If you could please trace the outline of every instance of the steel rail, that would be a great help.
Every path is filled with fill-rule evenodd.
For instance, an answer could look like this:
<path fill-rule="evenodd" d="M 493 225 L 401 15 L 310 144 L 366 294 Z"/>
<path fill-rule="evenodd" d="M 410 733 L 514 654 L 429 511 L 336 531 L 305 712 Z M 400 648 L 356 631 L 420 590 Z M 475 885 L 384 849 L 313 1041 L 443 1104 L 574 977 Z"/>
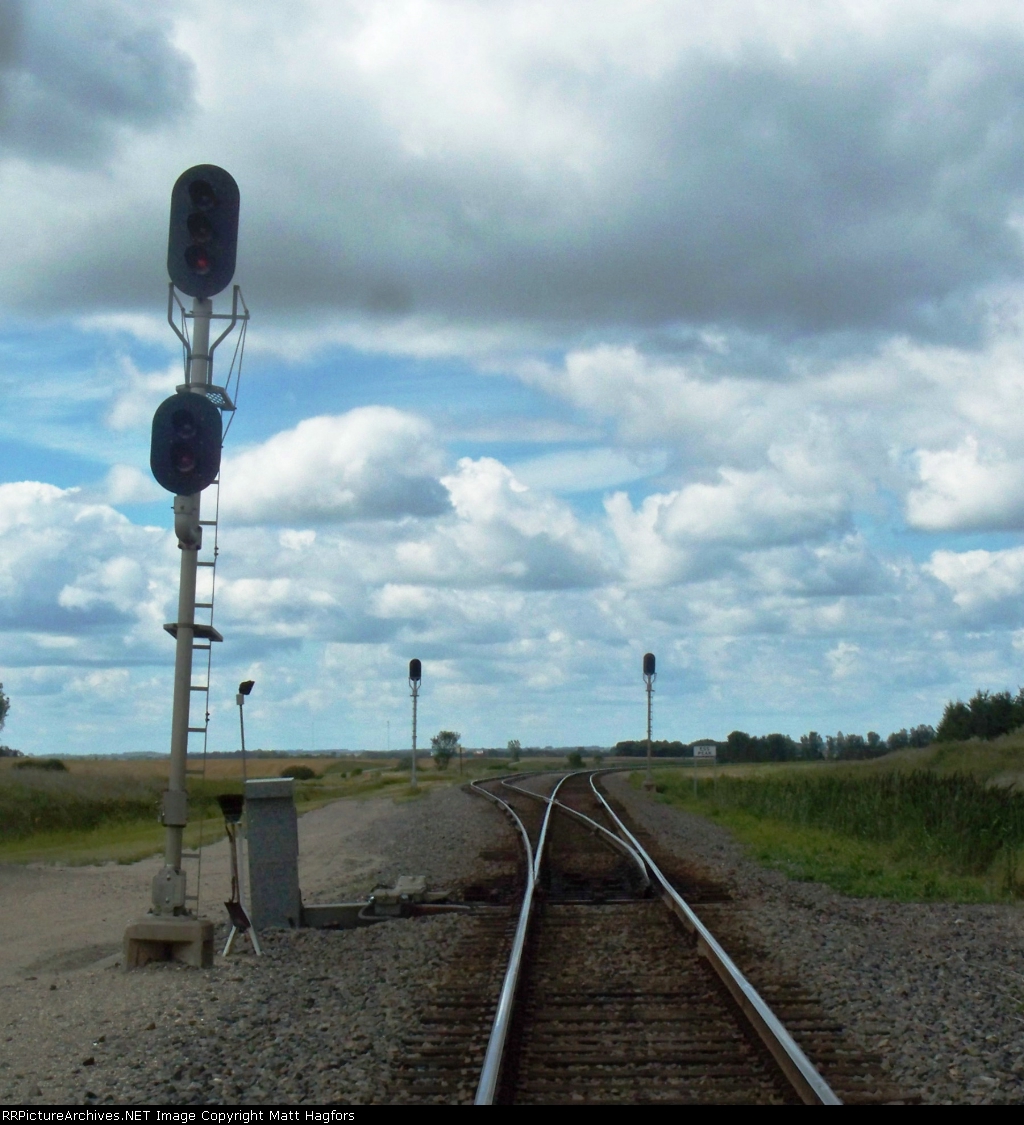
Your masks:
<path fill-rule="evenodd" d="M 791 1035 L 687 903 L 676 891 L 639 842 L 623 823 L 597 788 L 595 780 L 599 773 L 618 772 L 622 771 L 604 770 L 590 773 L 590 782 L 592 790 L 618 828 L 643 858 L 653 876 L 663 889 L 663 897 L 688 929 L 696 934 L 699 954 L 706 957 L 781 1068 L 805 1104 L 834 1105 L 843 1104 L 794 1040 Z"/>
<path fill-rule="evenodd" d="M 503 785 L 531 798 L 554 805 L 561 811 L 576 819 L 589 829 L 598 833 L 613 847 L 636 865 L 645 886 L 650 886 L 650 880 L 645 862 L 636 850 L 628 843 L 592 818 L 552 796 L 548 797 L 510 783 L 514 778 L 506 778 L 501 780 Z M 563 780 L 576 775 L 570 772 Z"/>
<path fill-rule="evenodd" d="M 474 1105 L 492 1105 L 500 1078 L 505 1046 L 514 1005 L 527 933 L 533 905 L 536 882 L 539 873 L 552 805 L 546 811 L 536 851 L 532 849 L 525 825 L 508 804 L 476 782 L 472 782 L 471 787 L 497 804 L 511 817 L 519 829 L 527 855 L 527 882 L 511 951 L 474 1100 Z M 556 785 L 553 796 L 564 781 L 564 776 Z"/>

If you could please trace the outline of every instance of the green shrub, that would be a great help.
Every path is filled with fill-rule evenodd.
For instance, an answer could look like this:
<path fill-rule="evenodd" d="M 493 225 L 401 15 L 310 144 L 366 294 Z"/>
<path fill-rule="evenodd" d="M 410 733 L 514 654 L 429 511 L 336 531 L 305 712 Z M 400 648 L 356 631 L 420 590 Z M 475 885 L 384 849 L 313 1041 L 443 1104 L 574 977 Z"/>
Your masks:
<path fill-rule="evenodd" d="M 307 766 L 298 765 L 296 766 L 290 766 L 281 771 L 279 775 L 282 778 L 290 778 L 301 781 L 311 780 L 316 779 L 320 776 L 311 768 Z"/>
<path fill-rule="evenodd" d="M 69 772 L 65 763 L 60 758 L 39 759 L 33 758 L 29 758 L 16 762 L 14 769 L 33 769 L 46 770 L 60 772 Z"/>

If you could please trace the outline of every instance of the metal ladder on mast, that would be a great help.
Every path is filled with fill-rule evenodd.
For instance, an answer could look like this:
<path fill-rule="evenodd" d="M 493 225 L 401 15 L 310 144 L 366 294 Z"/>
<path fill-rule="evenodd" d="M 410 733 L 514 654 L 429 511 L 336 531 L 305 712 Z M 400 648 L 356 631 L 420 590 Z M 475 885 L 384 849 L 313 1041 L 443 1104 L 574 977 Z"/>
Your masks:
<path fill-rule="evenodd" d="M 201 785 L 206 779 L 210 714 L 209 705 L 212 665 L 212 645 L 224 639 L 214 625 L 217 562 L 219 554 L 219 503 L 220 481 L 218 476 L 206 494 L 213 493 L 214 518 L 198 521 L 204 530 L 203 545 L 197 560 L 196 618 L 193 630 L 193 664 L 188 727 L 189 747 L 186 762 L 186 777 L 197 778 Z M 198 825 L 198 837 L 195 848 L 182 851 L 182 864 L 194 864 L 194 882 L 190 877 L 185 885 L 195 887 L 194 893 L 186 893 L 186 900 L 198 914 L 200 906 L 206 799 L 201 803 Z M 191 702 L 197 692 L 200 698 L 202 721 L 194 723 Z M 177 626 L 165 625 L 165 629 L 174 637 L 177 633 Z M 205 663 L 200 655 L 196 668 L 196 654 L 205 653 Z M 198 745 L 201 735 L 201 745 L 193 749 L 193 738 Z M 205 529 L 212 529 L 212 535 Z"/>

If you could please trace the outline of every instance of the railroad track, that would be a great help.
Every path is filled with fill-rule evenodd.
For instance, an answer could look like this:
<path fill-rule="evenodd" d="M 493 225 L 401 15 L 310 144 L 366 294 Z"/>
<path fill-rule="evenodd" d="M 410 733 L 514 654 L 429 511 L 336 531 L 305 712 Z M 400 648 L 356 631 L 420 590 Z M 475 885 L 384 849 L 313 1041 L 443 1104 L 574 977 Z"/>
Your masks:
<path fill-rule="evenodd" d="M 877 1061 L 845 1052 L 839 1029 L 784 987 L 778 997 L 804 1043 L 811 1044 L 842 1082 L 841 1099 L 600 792 L 597 771 L 525 775 L 472 785 L 511 818 L 521 845 L 514 876 L 506 882 L 511 901 L 486 903 L 453 956 L 458 982 L 439 987 L 421 1026 L 403 1044 L 402 1087 L 392 1100 L 418 1102 L 473 1101 L 477 1104 L 842 1104 L 843 1100 L 876 1101 L 899 1097 L 867 1073 Z"/>

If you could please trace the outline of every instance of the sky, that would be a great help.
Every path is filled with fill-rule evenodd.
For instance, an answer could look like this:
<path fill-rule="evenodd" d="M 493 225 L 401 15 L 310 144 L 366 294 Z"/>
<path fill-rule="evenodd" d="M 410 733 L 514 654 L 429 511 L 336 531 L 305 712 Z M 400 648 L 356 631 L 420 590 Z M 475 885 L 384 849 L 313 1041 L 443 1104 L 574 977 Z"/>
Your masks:
<path fill-rule="evenodd" d="M 643 652 L 656 653 L 655 738 L 724 738 L 729 732 L 888 731 L 938 720 L 948 699 L 1019 687 L 1024 656 L 1024 8 L 1013 2 L 761 2 L 465 0 L 160 0 L 0 0 L 0 679 L 12 705 L 2 741 L 32 754 L 167 751 L 169 736 L 178 557 L 169 496 L 150 477 L 151 413 L 182 379 L 181 348 L 167 324 L 166 235 L 172 183 L 199 162 L 226 167 L 242 192 L 236 280 L 252 315 L 222 473 L 212 682 L 210 748 L 237 748 L 236 683 L 256 680 L 245 714 L 249 748 L 401 748 L 409 745 L 408 659 L 423 660 L 419 744 L 441 728 L 458 730 L 467 746 L 607 745 L 644 734 Z M 230 369 L 231 340 L 216 359 L 215 382 Z"/>

